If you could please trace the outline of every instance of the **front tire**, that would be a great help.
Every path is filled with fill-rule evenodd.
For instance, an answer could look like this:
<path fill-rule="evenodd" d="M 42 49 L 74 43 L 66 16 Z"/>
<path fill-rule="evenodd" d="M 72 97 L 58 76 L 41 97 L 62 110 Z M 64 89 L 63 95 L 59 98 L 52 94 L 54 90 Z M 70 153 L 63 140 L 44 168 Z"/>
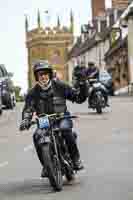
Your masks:
<path fill-rule="evenodd" d="M 96 98 L 95 96 L 96 100 L 96 110 L 98 114 L 102 114 L 102 93 L 100 91 L 96 93 Z"/>
<path fill-rule="evenodd" d="M 102 108 L 99 106 L 97 106 L 96 110 L 98 114 L 102 114 Z"/>
<path fill-rule="evenodd" d="M 60 163 L 56 156 L 52 155 L 51 148 L 50 149 L 50 144 L 45 144 L 42 148 L 42 158 L 43 156 L 44 167 L 46 168 L 48 175 L 49 181 L 51 185 L 55 191 L 61 191 L 63 186 L 63 179 L 61 169 Z"/>
<path fill-rule="evenodd" d="M 2 115 L 2 111 L 3 112 L 1 108 L 0 110 L 0 115 Z"/>

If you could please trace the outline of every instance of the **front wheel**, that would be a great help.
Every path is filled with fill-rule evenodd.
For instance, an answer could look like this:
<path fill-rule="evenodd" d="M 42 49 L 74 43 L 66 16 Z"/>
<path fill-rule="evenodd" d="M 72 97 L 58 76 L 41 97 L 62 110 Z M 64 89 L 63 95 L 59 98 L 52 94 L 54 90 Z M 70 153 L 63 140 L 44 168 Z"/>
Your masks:
<path fill-rule="evenodd" d="M 96 98 L 95 96 L 96 100 L 96 110 L 98 114 L 101 114 L 102 112 L 103 99 L 103 95 L 102 95 L 101 91 L 98 91 L 96 94 Z"/>
<path fill-rule="evenodd" d="M 51 185 L 55 191 L 61 191 L 62 189 L 63 184 L 63 180 L 61 168 L 60 163 L 56 155 L 52 155 L 52 153 L 53 153 L 51 149 L 50 144 L 45 144 L 42 148 L 42 158 L 43 156 L 44 167 L 46 168 L 49 180 L 49 181 Z"/>
<path fill-rule="evenodd" d="M 97 106 L 96 110 L 98 114 L 102 114 L 102 108 L 99 106 Z"/>
<path fill-rule="evenodd" d="M 0 115 L 2 115 L 2 107 L 0 110 Z"/>

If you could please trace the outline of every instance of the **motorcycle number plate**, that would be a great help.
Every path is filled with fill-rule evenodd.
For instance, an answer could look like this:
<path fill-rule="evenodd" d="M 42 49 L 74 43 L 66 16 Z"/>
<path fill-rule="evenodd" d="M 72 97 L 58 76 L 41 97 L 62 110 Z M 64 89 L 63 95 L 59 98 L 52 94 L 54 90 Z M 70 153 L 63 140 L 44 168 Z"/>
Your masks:
<path fill-rule="evenodd" d="M 46 116 L 39 118 L 38 123 L 39 121 L 39 128 L 41 129 L 45 128 L 46 129 L 50 127 L 50 125 L 49 120 L 47 116 Z"/>

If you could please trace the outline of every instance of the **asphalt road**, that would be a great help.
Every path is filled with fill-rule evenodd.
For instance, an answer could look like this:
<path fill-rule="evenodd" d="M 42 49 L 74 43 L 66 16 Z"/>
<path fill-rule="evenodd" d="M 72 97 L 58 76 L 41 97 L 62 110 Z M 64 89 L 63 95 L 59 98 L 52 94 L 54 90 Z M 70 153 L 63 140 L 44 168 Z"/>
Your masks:
<path fill-rule="evenodd" d="M 114 97 L 116 98 L 111 99 L 110 108 L 106 109 L 102 115 L 98 115 L 94 111 L 88 110 L 87 103 L 80 105 L 68 103 L 70 111 L 77 114 L 80 117 L 74 121 L 75 125 L 75 129 L 78 133 L 78 143 L 85 168 L 85 169 L 78 174 L 73 182 L 69 183 L 64 179 L 64 186 L 63 191 L 55 193 L 50 186 L 47 179 L 40 179 L 41 166 L 37 158 L 32 142 L 32 133 L 34 129 L 20 133 L 18 129 L 21 117 L 22 104 L 18 104 L 14 110 L 4 110 L 3 114 L 0 118 L 0 200 L 22 200 L 44 200 L 79 200 L 83 199 L 98 200 L 133 200 L 133 120 L 133 98 L 128 98 L 124 97 L 120 98 Z"/>

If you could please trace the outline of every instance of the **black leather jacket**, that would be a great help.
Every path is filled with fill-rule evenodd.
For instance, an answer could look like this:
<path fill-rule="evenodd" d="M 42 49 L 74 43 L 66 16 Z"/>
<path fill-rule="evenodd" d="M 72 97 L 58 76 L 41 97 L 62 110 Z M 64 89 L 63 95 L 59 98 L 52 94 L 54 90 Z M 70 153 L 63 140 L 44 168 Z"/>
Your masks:
<path fill-rule="evenodd" d="M 85 82 L 81 85 L 80 86 L 78 90 L 75 89 L 61 81 L 57 80 L 52 80 L 51 83 L 51 87 L 47 90 L 43 90 L 38 83 L 29 91 L 26 97 L 25 104 L 22 114 L 22 119 L 26 118 L 27 116 L 31 116 L 32 113 L 35 112 L 38 114 L 45 113 L 49 114 L 57 112 L 59 113 L 62 112 L 66 112 L 67 110 L 66 100 L 71 100 L 69 101 L 75 102 L 80 104 L 84 102 L 86 100 L 87 96 L 87 87 Z"/>

